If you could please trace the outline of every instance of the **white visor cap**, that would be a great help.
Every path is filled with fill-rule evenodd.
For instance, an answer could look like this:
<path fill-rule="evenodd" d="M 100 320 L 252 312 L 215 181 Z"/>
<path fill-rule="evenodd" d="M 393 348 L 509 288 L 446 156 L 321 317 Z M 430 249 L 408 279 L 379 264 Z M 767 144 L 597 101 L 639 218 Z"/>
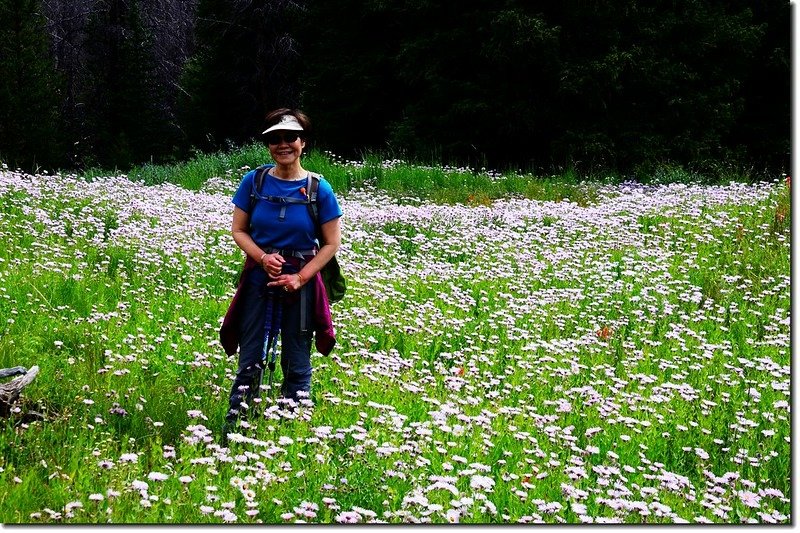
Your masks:
<path fill-rule="evenodd" d="M 283 115 L 278 123 L 270 127 L 261 133 L 264 134 L 277 130 L 284 130 L 303 131 L 303 127 L 301 125 L 293 115 Z"/>

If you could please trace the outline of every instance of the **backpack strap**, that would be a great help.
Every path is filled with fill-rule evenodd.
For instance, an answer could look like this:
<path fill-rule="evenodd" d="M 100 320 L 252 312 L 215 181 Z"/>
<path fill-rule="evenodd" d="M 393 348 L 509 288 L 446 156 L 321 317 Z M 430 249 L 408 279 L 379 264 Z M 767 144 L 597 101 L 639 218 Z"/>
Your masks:
<path fill-rule="evenodd" d="M 250 200 L 250 214 L 252 214 L 253 209 L 257 201 L 256 194 L 261 188 L 263 184 L 265 175 L 268 170 L 274 166 L 274 165 L 267 164 L 257 167 L 256 172 L 253 179 L 253 186 L 251 187 Z"/>
<path fill-rule="evenodd" d="M 322 238 L 321 227 L 319 223 L 318 202 L 318 198 L 319 178 L 310 174 L 309 173 L 307 186 L 308 194 L 307 200 L 309 213 L 314 224 L 317 235 L 321 246 L 322 242 Z"/>
<path fill-rule="evenodd" d="M 321 239 L 321 228 L 319 224 L 318 203 L 319 178 L 308 173 L 307 178 L 307 200 L 302 200 L 289 197 L 280 197 L 269 195 L 258 195 L 267 201 L 283 204 L 279 216 L 280 221 L 285 218 L 286 204 L 306 204 L 317 234 Z M 257 192 L 262 188 L 266 173 L 275 165 L 267 164 L 257 168 L 253 180 L 253 185 L 250 196 L 250 214 L 257 201 Z"/>

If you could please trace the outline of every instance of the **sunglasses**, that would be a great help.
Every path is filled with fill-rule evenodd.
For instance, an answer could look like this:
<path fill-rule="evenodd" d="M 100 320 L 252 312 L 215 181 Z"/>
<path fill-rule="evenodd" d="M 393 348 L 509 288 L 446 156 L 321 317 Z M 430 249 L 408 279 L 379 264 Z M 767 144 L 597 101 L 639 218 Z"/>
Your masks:
<path fill-rule="evenodd" d="M 297 132 L 289 132 L 287 133 L 271 133 L 266 136 L 266 140 L 269 145 L 276 145 L 280 144 L 284 142 L 290 144 L 296 141 L 300 136 Z"/>

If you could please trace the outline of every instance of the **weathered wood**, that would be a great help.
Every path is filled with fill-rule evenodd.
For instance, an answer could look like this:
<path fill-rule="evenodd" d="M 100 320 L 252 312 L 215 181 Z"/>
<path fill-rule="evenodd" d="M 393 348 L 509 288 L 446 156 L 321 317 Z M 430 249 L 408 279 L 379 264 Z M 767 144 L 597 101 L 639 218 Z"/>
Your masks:
<path fill-rule="evenodd" d="M 0 415 L 7 415 L 10 411 L 11 406 L 18 399 L 22 389 L 31 383 L 35 378 L 39 371 L 39 366 L 33 366 L 32 368 L 24 372 L 24 374 L 7 383 L 0 384 Z M 14 369 L 5 369 L 8 370 L 15 370 L 23 367 L 17 367 Z M 15 375 L 20 373 L 18 372 L 9 375 Z"/>
<path fill-rule="evenodd" d="M 20 366 L 4 369 L 0 369 L 0 378 L 4 378 L 9 377 L 26 374 L 27 372 L 27 368 Z"/>

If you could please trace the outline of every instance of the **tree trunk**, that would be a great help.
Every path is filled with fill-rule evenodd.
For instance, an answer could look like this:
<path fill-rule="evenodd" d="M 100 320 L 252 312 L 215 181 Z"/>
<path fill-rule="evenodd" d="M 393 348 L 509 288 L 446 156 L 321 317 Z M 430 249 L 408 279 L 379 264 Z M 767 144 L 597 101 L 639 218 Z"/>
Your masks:
<path fill-rule="evenodd" d="M 9 382 L 0 384 L 0 416 L 8 416 L 11 410 L 11 407 L 18 398 L 23 388 L 30 384 L 35 378 L 39 371 L 39 366 L 34 366 L 27 371 L 22 367 L 16 367 L 9 369 L 4 369 L 0 370 L 0 377 L 6 377 L 23 374 Z"/>

